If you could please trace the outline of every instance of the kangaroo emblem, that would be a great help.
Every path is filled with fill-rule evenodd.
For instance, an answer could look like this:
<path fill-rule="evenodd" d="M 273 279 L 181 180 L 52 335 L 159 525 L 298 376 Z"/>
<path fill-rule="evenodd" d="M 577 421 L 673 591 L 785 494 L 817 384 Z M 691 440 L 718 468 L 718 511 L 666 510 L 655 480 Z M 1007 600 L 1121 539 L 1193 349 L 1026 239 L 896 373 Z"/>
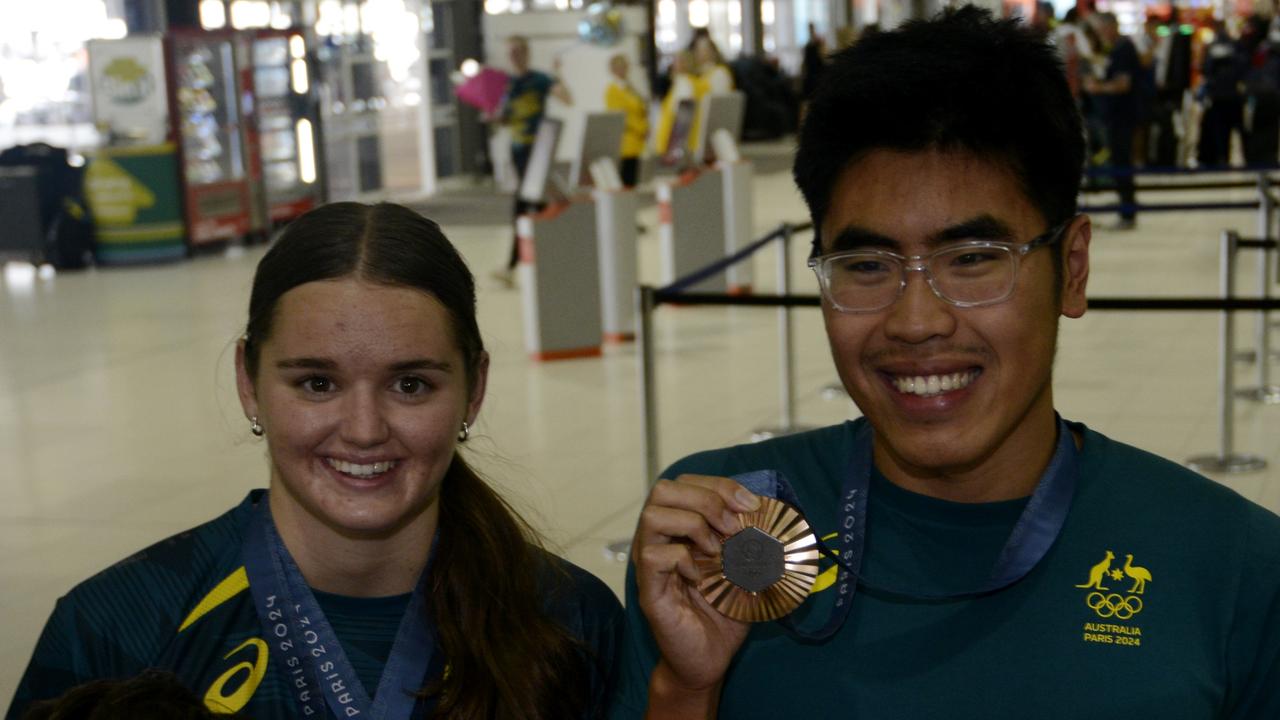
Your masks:
<path fill-rule="evenodd" d="M 1111 550 L 1107 550 L 1104 559 L 1092 567 L 1089 574 L 1089 579 L 1086 584 L 1076 585 L 1077 588 L 1091 588 L 1102 591 L 1109 590 L 1101 584 L 1106 575 L 1115 556 Z"/>

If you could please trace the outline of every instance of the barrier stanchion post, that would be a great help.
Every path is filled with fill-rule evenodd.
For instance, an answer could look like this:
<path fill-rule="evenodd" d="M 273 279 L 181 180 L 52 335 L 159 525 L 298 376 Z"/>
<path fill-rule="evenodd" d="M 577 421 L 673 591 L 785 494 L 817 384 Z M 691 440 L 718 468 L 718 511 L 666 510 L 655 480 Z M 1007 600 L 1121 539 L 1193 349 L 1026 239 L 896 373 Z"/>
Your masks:
<path fill-rule="evenodd" d="M 654 336 L 652 322 L 653 312 L 655 308 L 655 288 L 643 284 L 638 290 L 637 310 L 639 318 L 637 331 L 640 343 L 641 364 L 640 362 L 642 402 L 644 416 L 643 433 L 644 467 L 644 487 L 646 494 L 651 484 L 657 480 L 659 471 L 659 444 L 657 418 L 657 408 Z"/>
<path fill-rule="evenodd" d="M 1195 456 L 1186 460 L 1186 464 L 1193 469 L 1203 472 L 1232 474 L 1262 470 L 1267 466 L 1266 460 L 1256 456 L 1234 453 L 1234 314 L 1230 309 L 1224 309 L 1220 316 L 1219 407 L 1219 453 Z M 1220 291 L 1223 298 L 1229 300 L 1234 298 L 1234 277 L 1238 235 L 1233 231 L 1223 231 L 1220 255 Z"/>
<path fill-rule="evenodd" d="M 642 439 L 644 458 L 643 497 L 647 497 L 651 485 L 657 480 L 660 469 L 658 465 L 659 461 L 654 335 L 652 325 L 653 312 L 656 306 L 654 287 L 642 284 L 637 290 L 637 337 L 640 353 L 640 383 L 643 416 Z M 624 538 L 607 543 L 604 550 L 606 557 L 621 562 L 627 562 L 632 538 Z"/>
<path fill-rule="evenodd" d="M 1280 404 L 1280 387 L 1271 383 L 1270 365 L 1273 358 L 1270 343 L 1270 316 L 1266 308 L 1258 312 L 1256 319 L 1254 361 L 1256 365 L 1257 386 L 1236 391 L 1238 397 L 1269 405 Z M 1259 180 L 1260 204 L 1258 230 L 1259 238 L 1265 240 L 1272 237 L 1271 229 L 1274 200 L 1269 190 L 1267 177 L 1263 172 Z M 1270 287 L 1272 280 L 1270 247 L 1259 248 L 1257 270 L 1259 296 L 1263 301 L 1271 298 Z"/>
<path fill-rule="evenodd" d="M 809 429 L 796 424 L 794 406 L 794 334 L 791 319 L 791 306 L 783 304 L 778 309 L 778 317 L 780 342 L 779 359 L 779 378 L 780 424 L 775 427 L 758 428 L 751 433 L 751 440 L 756 442 Z M 781 238 L 778 242 L 777 279 L 779 297 L 790 296 L 790 254 L 793 229 L 790 224 L 784 224 Z"/>

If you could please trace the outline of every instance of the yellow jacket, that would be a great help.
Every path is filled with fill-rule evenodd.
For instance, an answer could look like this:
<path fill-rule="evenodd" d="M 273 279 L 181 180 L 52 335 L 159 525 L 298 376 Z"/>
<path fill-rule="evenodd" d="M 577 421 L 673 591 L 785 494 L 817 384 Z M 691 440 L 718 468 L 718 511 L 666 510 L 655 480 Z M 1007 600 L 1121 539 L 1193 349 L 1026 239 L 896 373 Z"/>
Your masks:
<path fill-rule="evenodd" d="M 614 80 L 607 85 L 605 100 L 606 110 L 625 113 L 625 123 L 620 155 L 624 158 L 636 158 L 643 154 L 648 134 L 648 105 L 644 98 L 627 84 Z"/>

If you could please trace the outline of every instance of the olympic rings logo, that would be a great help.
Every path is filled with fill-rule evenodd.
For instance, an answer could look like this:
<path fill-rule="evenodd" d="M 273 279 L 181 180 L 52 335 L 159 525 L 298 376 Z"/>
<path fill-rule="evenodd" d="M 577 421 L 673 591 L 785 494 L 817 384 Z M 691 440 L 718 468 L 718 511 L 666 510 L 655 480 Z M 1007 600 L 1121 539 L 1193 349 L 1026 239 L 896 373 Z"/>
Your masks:
<path fill-rule="evenodd" d="M 1143 607 L 1142 599 L 1136 595 L 1124 596 L 1115 593 L 1106 595 L 1100 592 L 1091 592 L 1086 598 L 1086 605 L 1103 618 L 1115 618 L 1121 620 L 1128 620 L 1142 611 Z"/>

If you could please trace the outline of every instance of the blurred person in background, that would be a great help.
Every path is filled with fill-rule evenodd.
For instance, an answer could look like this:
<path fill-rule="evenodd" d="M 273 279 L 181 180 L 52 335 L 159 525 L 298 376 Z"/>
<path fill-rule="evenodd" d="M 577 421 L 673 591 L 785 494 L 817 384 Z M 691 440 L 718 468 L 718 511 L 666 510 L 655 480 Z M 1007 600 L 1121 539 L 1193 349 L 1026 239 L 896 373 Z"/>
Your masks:
<path fill-rule="evenodd" d="M 1053 30 L 1051 38 L 1063 61 L 1065 74 L 1072 94 L 1079 102 L 1081 95 L 1081 76 L 1088 64 L 1084 60 L 1090 54 L 1089 41 L 1079 23 L 1077 10 L 1073 7 L 1066 12 L 1063 19 Z"/>
<path fill-rule="evenodd" d="M 692 51 L 685 50 L 674 53 L 669 70 L 669 87 L 661 107 L 658 126 L 654 135 L 654 147 L 658 155 L 662 156 L 667 152 L 670 137 L 674 124 L 677 108 L 682 100 L 696 100 L 698 96 L 698 87 L 701 81 L 696 74 Z"/>
<path fill-rule="evenodd" d="M 1132 39 L 1139 58 L 1140 71 L 1137 76 L 1138 84 L 1138 103 L 1137 124 L 1134 141 L 1134 161 L 1137 166 L 1145 166 L 1150 163 L 1153 150 L 1152 135 L 1158 108 L 1158 78 L 1162 69 L 1161 62 L 1167 58 L 1168 38 L 1160 36 L 1160 28 L 1164 27 L 1162 19 L 1150 15 L 1145 21 L 1141 32 Z"/>
<path fill-rule="evenodd" d="M 1247 166 L 1270 166 L 1276 164 L 1280 153 L 1280 44 L 1280 33 L 1271 33 L 1268 19 L 1255 14 L 1248 17 L 1245 33 L 1241 40 L 1241 46 L 1249 62 L 1243 82 L 1245 101 L 1243 121 L 1244 132 L 1243 143 L 1244 158 Z"/>
<path fill-rule="evenodd" d="M 1105 71 L 1101 79 L 1094 75 L 1086 75 L 1083 88 L 1100 103 L 1105 126 L 1110 165 L 1121 206 L 1119 219 L 1112 229 L 1127 230 L 1136 227 L 1136 202 L 1133 170 L 1134 138 L 1139 119 L 1140 75 L 1143 70 L 1133 42 L 1121 34 L 1116 16 L 1109 12 L 1096 12 L 1089 16 L 1088 22 L 1092 25 L 1107 52 Z"/>
<path fill-rule="evenodd" d="M 613 56 L 610 61 L 611 78 L 606 88 L 605 105 L 609 111 L 624 113 L 625 123 L 620 154 L 621 162 L 619 170 L 623 184 L 626 188 L 633 188 L 638 184 L 640 162 L 648 139 L 649 124 L 648 117 L 648 101 L 632 84 L 629 79 L 630 65 L 627 55 L 619 53 Z"/>
<path fill-rule="evenodd" d="M 507 39 L 508 56 L 513 72 L 502 102 L 499 118 L 510 134 L 512 158 L 517 177 L 517 191 L 513 211 L 513 233 L 511 247 L 506 265 L 493 272 L 492 277 L 505 287 L 514 287 L 514 269 L 519 259 L 519 243 L 514 221 L 519 216 L 538 209 L 536 204 L 521 199 L 519 195 L 520 184 L 523 180 L 537 132 L 545 113 L 548 95 L 567 105 L 573 105 L 573 98 L 567 87 L 554 76 L 531 68 L 529 43 L 525 36 L 513 35 Z"/>
<path fill-rule="evenodd" d="M 1030 23 L 1030 26 L 1037 35 L 1047 38 L 1051 36 L 1057 22 L 1053 3 L 1046 0 L 1039 0 L 1035 5 Z"/>
<path fill-rule="evenodd" d="M 827 63 L 827 55 L 826 40 L 817 30 L 813 23 L 808 23 L 809 39 L 803 49 L 803 54 L 801 70 L 802 77 L 801 94 L 802 101 L 807 101 L 814 91 L 823 76 Z"/>
<path fill-rule="evenodd" d="M 1091 165 L 1102 165 L 1109 161 L 1110 150 L 1107 141 L 1105 103 L 1098 97 L 1086 90 L 1086 78 L 1100 79 L 1106 74 L 1106 48 L 1093 23 L 1080 19 L 1075 24 L 1077 31 L 1078 64 L 1076 78 L 1079 83 L 1074 92 L 1080 107 L 1088 140 Z"/>
<path fill-rule="evenodd" d="M 1199 99 L 1204 108 L 1201 120 L 1197 158 L 1201 167 L 1219 167 L 1231 164 L 1231 145 L 1232 133 L 1243 133 L 1243 98 L 1240 87 L 1247 71 L 1247 63 L 1222 20 L 1215 20 L 1212 27 L 1213 39 L 1204 49 L 1201 70 L 1202 83 L 1197 93 Z"/>
<path fill-rule="evenodd" d="M 701 32 L 696 34 L 691 45 L 696 77 L 694 85 L 697 110 L 690 132 L 690 150 L 696 152 L 701 150 L 702 134 L 701 130 L 707 105 L 706 98 L 712 95 L 719 95 L 731 92 L 736 88 L 733 73 L 724 60 L 717 45 L 706 30 Z"/>
<path fill-rule="evenodd" d="M 696 34 L 690 46 L 696 73 L 703 81 L 702 94 L 722 94 L 734 90 L 735 86 L 733 75 L 717 45 L 705 29 Z"/>

